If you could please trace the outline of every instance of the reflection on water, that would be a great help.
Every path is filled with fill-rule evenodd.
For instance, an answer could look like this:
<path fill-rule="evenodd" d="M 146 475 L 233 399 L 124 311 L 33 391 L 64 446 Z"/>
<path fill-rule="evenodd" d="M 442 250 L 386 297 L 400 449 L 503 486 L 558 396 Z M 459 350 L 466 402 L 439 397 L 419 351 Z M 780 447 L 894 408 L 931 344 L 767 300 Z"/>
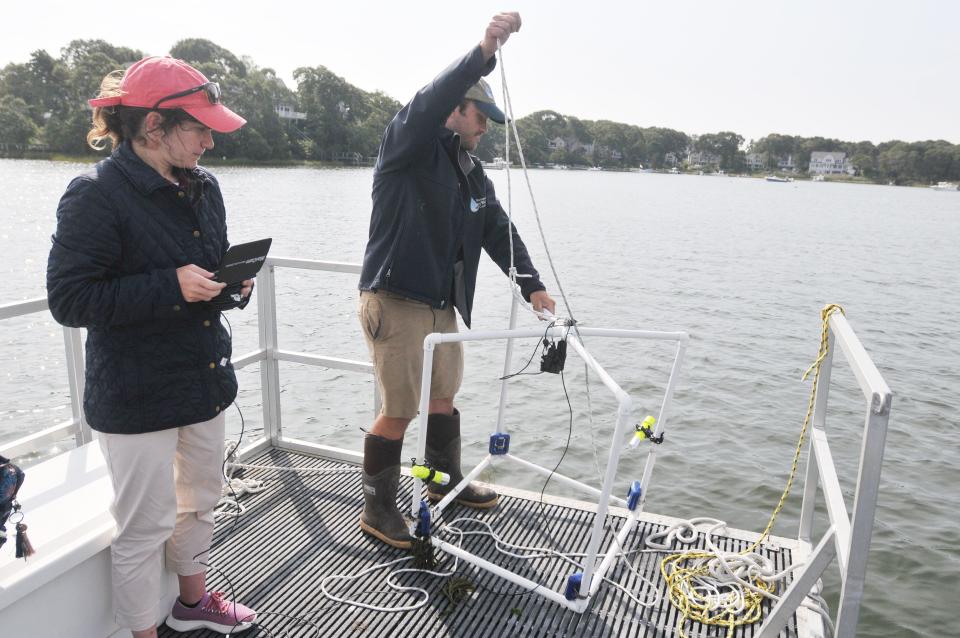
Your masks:
<path fill-rule="evenodd" d="M 864 636 L 938 635 L 949 621 L 942 592 L 957 591 L 959 533 L 953 521 L 960 502 L 958 479 L 956 397 L 960 382 L 960 347 L 954 335 L 960 285 L 955 249 L 960 242 L 960 196 L 923 189 L 808 183 L 776 184 L 747 179 L 593 172 L 535 171 L 531 177 L 556 265 L 576 318 L 585 325 L 687 330 L 692 336 L 665 443 L 660 447 L 647 509 L 678 516 L 713 515 L 741 528 L 761 531 L 782 490 L 806 405 L 808 386 L 798 380 L 817 352 L 820 307 L 839 302 L 895 394 L 860 632 Z M 233 242 L 273 236 L 273 255 L 360 262 L 369 215 L 370 169 L 343 170 L 222 168 L 218 171 L 228 207 Z M 8 440 L 70 418 L 60 330 L 47 315 L 0 321 L 4 363 L 0 377 L 0 440 Z M 0 182 L 11 186 L 0 203 L 5 303 L 42 295 L 46 257 L 58 197 L 80 165 L 0 160 Z M 280 347 L 361 360 L 367 355 L 355 321 L 356 276 L 279 269 L 277 279 Z M 283 427 L 294 436 L 357 449 L 372 415 L 373 380 L 367 376 L 285 363 L 281 365 Z M 570 418 L 560 378 L 552 375 L 518 377 L 511 388 L 508 419 L 516 453 L 552 466 L 563 452 Z M 607 452 L 616 409 L 607 392 L 591 377 L 592 429 L 582 368 L 573 356 L 564 377 L 574 412 L 571 448 L 561 469 L 568 475 L 594 482 Z M 634 398 L 640 415 L 657 410 L 673 352 L 668 345 L 592 339 L 587 346 Z M 463 412 L 467 459 L 480 459 L 496 417 L 502 344 L 468 344 L 467 373 L 458 404 Z M 839 356 L 828 426 L 844 489 L 850 497 L 864 416 L 863 398 Z M 506 326 L 509 301 L 505 278 L 485 259 L 477 292 L 476 330 Z M 549 288 L 555 291 L 529 206 L 519 190 L 513 198 L 515 219 Z M 258 365 L 240 371 L 240 401 L 248 430 L 262 428 Z M 230 314 L 238 356 L 257 347 L 257 328 L 252 308 Z M 795 536 L 802 488 L 796 487 L 774 531 Z M 506 465 L 489 478 L 540 491 L 540 480 Z M 619 475 L 624 484 L 642 473 L 643 455 L 625 453 Z M 519 370 L 537 343 L 517 343 L 513 366 Z M 491 174 L 506 201 L 506 173 Z M 238 432 L 240 419 L 231 411 L 229 428 Z M 836 587 L 835 570 L 827 584 Z"/>

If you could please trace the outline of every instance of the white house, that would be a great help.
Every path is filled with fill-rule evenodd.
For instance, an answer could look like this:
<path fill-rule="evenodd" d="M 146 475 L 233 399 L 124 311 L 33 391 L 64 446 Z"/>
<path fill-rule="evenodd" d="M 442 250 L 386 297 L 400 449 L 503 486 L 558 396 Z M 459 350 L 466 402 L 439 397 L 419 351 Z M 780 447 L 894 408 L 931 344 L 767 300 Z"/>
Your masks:
<path fill-rule="evenodd" d="M 275 110 L 279 118 L 293 120 L 305 120 L 307 116 L 306 113 L 296 112 L 293 106 L 285 103 L 280 103 L 275 106 Z"/>
<path fill-rule="evenodd" d="M 811 153 L 810 163 L 808 171 L 812 174 L 842 174 L 847 172 L 847 165 L 846 154 L 843 152 L 827 152 L 815 151 Z"/>
<path fill-rule="evenodd" d="M 688 156 L 688 165 L 692 168 L 697 169 L 714 166 L 719 166 L 721 160 L 721 156 L 705 151 L 693 151 Z"/>
<path fill-rule="evenodd" d="M 747 169 L 753 171 L 763 169 L 766 163 L 766 154 L 762 153 L 748 153 L 745 157 L 745 165 Z"/>
<path fill-rule="evenodd" d="M 558 136 L 548 141 L 548 147 L 552 150 L 562 150 L 566 148 L 566 143 L 562 137 Z"/>
<path fill-rule="evenodd" d="M 779 157 L 777 164 L 778 169 L 782 171 L 796 172 L 796 166 L 792 154 L 787 154 L 789 155 Z"/>

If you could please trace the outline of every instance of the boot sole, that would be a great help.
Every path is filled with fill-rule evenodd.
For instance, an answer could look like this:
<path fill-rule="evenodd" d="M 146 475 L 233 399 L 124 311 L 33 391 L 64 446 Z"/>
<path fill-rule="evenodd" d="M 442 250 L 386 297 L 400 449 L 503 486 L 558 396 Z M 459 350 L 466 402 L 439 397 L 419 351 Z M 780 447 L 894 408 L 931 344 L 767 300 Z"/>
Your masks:
<path fill-rule="evenodd" d="M 454 502 L 470 508 L 483 510 L 495 507 L 499 501 L 499 495 L 495 495 L 493 499 L 483 502 L 478 502 L 463 500 L 455 498 Z M 435 494 L 428 491 L 428 498 L 432 503 L 436 503 L 443 499 L 446 495 Z"/>
<path fill-rule="evenodd" d="M 361 517 L 359 523 L 362 531 L 376 538 L 386 544 L 395 548 L 408 550 L 411 549 L 412 545 L 411 541 L 402 541 L 394 539 L 391 539 L 375 528 L 364 522 Z"/>

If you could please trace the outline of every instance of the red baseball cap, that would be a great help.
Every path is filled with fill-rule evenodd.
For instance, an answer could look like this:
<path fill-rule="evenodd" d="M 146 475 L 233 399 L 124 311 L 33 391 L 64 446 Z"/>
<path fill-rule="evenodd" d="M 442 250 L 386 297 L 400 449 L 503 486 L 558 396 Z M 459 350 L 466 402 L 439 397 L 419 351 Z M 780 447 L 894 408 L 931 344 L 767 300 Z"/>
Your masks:
<path fill-rule="evenodd" d="M 233 132 L 245 124 L 246 120 L 221 104 L 219 85 L 210 81 L 202 74 L 184 61 L 167 56 L 143 58 L 129 67 L 124 74 L 120 85 L 121 95 L 90 99 L 89 103 L 91 107 L 127 106 L 154 109 L 181 109 L 212 130 L 223 133 Z"/>

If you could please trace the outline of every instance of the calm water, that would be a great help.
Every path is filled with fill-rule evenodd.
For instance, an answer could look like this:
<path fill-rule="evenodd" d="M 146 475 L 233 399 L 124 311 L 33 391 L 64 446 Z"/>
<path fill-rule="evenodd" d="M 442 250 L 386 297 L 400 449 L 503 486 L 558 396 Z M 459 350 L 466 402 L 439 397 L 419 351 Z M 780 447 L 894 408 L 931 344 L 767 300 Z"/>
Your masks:
<path fill-rule="evenodd" d="M 957 454 L 960 346 L 956 337 L 960 284 L 960 195 L 923 189 L 814 183 L 773 184 L 751 179 L 536 170 L 531 177 L 551 251 L 576 318 L 585 325 L 688 330 L 691 340 L 669 427 L 649 492 L 647 510 L 679 516 L 715 516 L 737 527 L 761 531 L 786 481 L 810 386 L 798 380 L 815 355 L 819 336 L 819 308 L 838 302 L 895 393 L 860 631 L 863 636 L 944 636 L 956 630 L 952 610 L 960 600 L 960 536 L 954 512 L 960 507 L 960 461 Z M 361 260 L 369 213 L 370 169 L 344 170 L 225 168 L 217 171 L 227 200 L 233 242 L 273 236 L 273 255 L 355 262 Z M 0 160 L 3 303 L 43 295 L 45 264 L 58 196 L 81 165 Z M 0 440 L 8 440 L 70 418 L 60 329 L 45 315 L 0 322 L 3 363 L 0 373 Z M 367 358 L 355 318 L 355 276 L 279 270 L 280 347 L 351 358 Z M 282 363 L 283 425 L 294 436 L 357 449 L 372 415 L 372 378 Z M 516 453 L 551 466 L 561 457 L 570 416 L 558 376 L 520 377 L 512 387 L 509 420 Z M 664 345 L 588 340 L 595 355 L 636 399 L 641 414 L 657 411 L 673 350 Z M 590 425 L 582 368 L 569 365 L 566 380 L 574 410 L 573 440 L 562 471 L 597 484 L 594 446 L 605 459 L 615 412 L 607 392 L 592 379 L 593 429 Z M 503 346 L 469 344 L 466 384 L 459 398 L 469 458 L 479 459 L 495 418 Z M 828 426 L 844 489 L 851 500 L 865 406 L 848 368 L 838 356 Z M 477 296 L 475 329 L 504 327 L 510 302 L 504 277 L 485 259 Z M 556 292 L 518 172 L 513 171 L 515 219 L 550 289 Z M 241 405 L 249 429 L 261 430 L 258 368 L 241 370 Z M 255 312 L 230 313 L 238 355 L 257 347 Z M 778 520 L 775 533 L 795 536 L 801 499 L 797 489 Z M 505 467 L 488 478 L 540 490 L 540 479 Z M 641 474 L 643 455 L 625 454 L 619 473 L 624 484 Z M 518 370 L 537 344 L 519 343 L 513 365 Z M 506 199 L 506 173 L 493 172 L 502 199 Z M 231 410 L 229 428 L 239 431 L 239 417 Z M 837 587 L 836 570 L 831 570 L 827 587 Z"/>

